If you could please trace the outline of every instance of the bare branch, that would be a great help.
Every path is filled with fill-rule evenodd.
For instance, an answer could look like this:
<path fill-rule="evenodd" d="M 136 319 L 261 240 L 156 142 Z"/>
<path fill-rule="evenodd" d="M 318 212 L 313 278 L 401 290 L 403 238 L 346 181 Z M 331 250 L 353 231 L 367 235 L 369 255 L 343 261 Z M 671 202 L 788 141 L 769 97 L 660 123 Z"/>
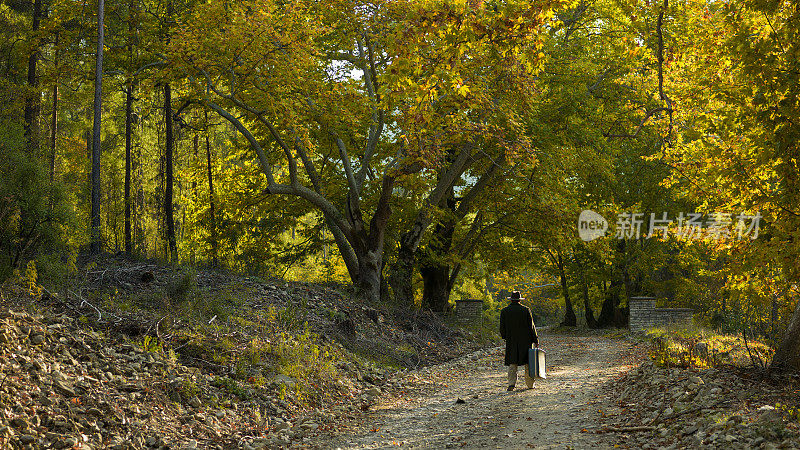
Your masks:
<path fill-rule="evenodd" d="M 673 119 L 672 112 L 673 112 L 671 99 L 664 93 L 663 84 L 663 61 L 664 59 L 663 54 L 664 48 L 662 28 L 664 11 L 668 8 L 668 0 L 664 0 L 663 7 L 659 14 L 657 23 L 658 45 L 657 53 L 658 63 L 658 85 L 660 100 L 665 101 L 667 106 L 665 110 L 669 112 L 670 121 L 669 128 L 666 140 L 669 141 L 672 133 L 673 123 Z"/>
<path fill-rule="evenodd" d="M 501 167 L 505 162 L 505 154 L 503 154 L 499 160 L 495 163 L 490 164 L 490 166 L 461 200 L 457 209 L 455 212 L 459 219 L 464 217 L 468 212 L 472 202 L 494 179 L 499 167 Z"/>
<path fill-rule="evenodd" d="M 672 109 L 667 107 L 659 107 L 651 110 L 647 112 L 643 118 L 633 134 L 613 134 L 609 132 L 603 134 L 604 137 L 609 138 L 633 138 L 637 137 L 643 127 L 650 118 L 656 113 L 661 112 L 667 111 L 671 113 Z"/>
<path fill-rule="evenodd" d="M 664 12 L 668 7 L 668 0 L 664 0 L 663 5 L 659 13 L 657 21 L 656 30 L 658 42 L 657 41 L 656 55 L 658 63 L 658 91 L 660 100 L 665 102 L 666 106 L 655 108 L 646 112 L 645 116 L 637 127 L 634 133 L 618 134 L 612 134 L 610 131 L 602 134 L 605 138 L 636 138 L 645 124 L 653 115 L 659 112 L 667 112 L 669 116 L 669 126 L 665 140 L 670 143 L 673 130 L 673 109 L 672 100 L 664 93 L 664 77 L 663 73 L 664 51 L 663 33 L 662 31 Z"/>
<path fill-rule="evenodd" d="M 368 35 L 365 35 L 365 42 L 367 55 L 369 66 L 364 68 L 364 75 L 366 87 L 372 101 L 373 101 L 372 122 L 369 127 L 368 138 L 361 166 L 357 175 L 356 181 L 359 189 L 362 187 L 368 171 L 371 160 L 376 151 L 378 142 L 383 129 L 385 113 L 383 109 L 378 107 L 381 101 L 377 83 L 377 74 L 373 47 Z M 363 56 L 364 50 L 359 40 L 360 49 Z"/>
<path fill-rule="evenodd" d="M 207 102 L 206 104 L 219 115 L 229 121 L 248 141 L 251 147 L 257 154 L 262 170 L 267 177 L 269 185 L 271 186 L 275 184 L 275 182 L 271 166 L 268 161 L 262 147 L 254 137 L 241 122 L 241 121 L 213 102 Z"/>

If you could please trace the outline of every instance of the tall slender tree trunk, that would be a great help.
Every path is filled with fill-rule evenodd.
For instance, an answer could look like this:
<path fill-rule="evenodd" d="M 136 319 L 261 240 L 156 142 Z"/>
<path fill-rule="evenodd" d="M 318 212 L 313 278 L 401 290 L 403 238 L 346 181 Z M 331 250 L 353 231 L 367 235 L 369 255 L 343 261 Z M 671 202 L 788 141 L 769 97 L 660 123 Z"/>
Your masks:
<path fill-rule="evenodd" d="M 218 250 L 217 233 L 215 211 L 215 200 L 212 165 L 212 158 L 209 134 L 210 134 L 210 131 L 207 112 L 205 112 L 205 118 L 206 126 L 205 139 L 206 153 L 207 171 L 209 191 L 209 218 L 210 222 L 209 226 L 210 232 L 210 241 L 212 253 L 212 263 L 215 268 L 218 264 Z"/>
<path fill-rule="evenodd" d="M 169 255 L 170 262 L 177 262 L 178 258 L 174 222 L 173 193 L 173 186 L 174 182 L 173 171 L 173 147 L 174 143 L 173 132 L 173 122 L 171 102 L 171 87 L 168 82 L 164 87 L 164 100 L 165 122 L 166 131 L 165 134 L 165 176 L 164 207 Z"/>
<path fill-rule="evenodd" d="M 52 93 L 52 109 L 51 118 L 50 141 L 51 152 L 50 157 L 49 180 L 51 185 L 54 183 L 56 158 L 57 154 L 56 150 L 58 122 L 57 118 L 58 106 L 58 100 L 59 92 L 58 79 L 57 77 L 53 84 Z M 55 68 L 55 72 L 58 73 L 58 62 L 59 56 L 58 52 L 59 38 L 59 33 L 56 31 L 55 39 L 54 62 Z"/>
<path fill-rule="evenodd" d="M 560 252 L 557 252 L 557 262 L 562 290 L 565 301 L 565 317 L 561 324 L 563 326 L 568 326 L 573 327 L 577 325 L 577 320 L 569 294 L 567 279 L 563 260 Z"/>
<path fill-rule="evenodd" d="M 626 325 L 625 318 L 619 308 L 621 301 L 621 296 L 626 293 L 626 289 L 625 282 L 627 269 L 625 268 L 626 260 L 626 242 L 623 238 L 617 241 L 616 250 L 616 256 L 611 264 L 611 277 L 609 287 L 603 291 L 605 296 L 597 322 L 597 327 L 608 327 L 617 326 L 622 327 Z"/>
<path fill-rule="evenodd" d="M 585 274 L 582 274 L 582 283 L 584 302 L 585 320 L 588 328 L 597 328 L 597 322 L 594 316 L 593 308 L 591 308 L 589 294 L 589 285 L 585 278 Z"/>
<path fill-rule="evenodd" d="M 58 99 L 59 91 L 57 82 L 55 82 L 53 86 L 52 93 L 53 100 L 52 101 L 50 148 L 51 152 L 50 156 L 49 173 L 49 178 L 50 184 L 54 184 L 55 174 L 55 168 L 57 156 L 57 132 L 58 122 L 57 118 L 58 106 Z"/>
<path fill-rule="evenodd" d="M 133 168 L 132 163 L 132 125 L 133 92 L 136 82 L 134 75 L 129 75 L 126 88 L 125 113 L 125 179 L 124 186 L 125 232 L 124 240 L 125 252 L 130 257 L 133 253 L 133 246 L 132 217 L 133 201 L 131 193 L 132 173 Z M 128 48 L 129 68 L 133 66 L 134 61 L 135 37 L 135 24 L 136 20 L 133 15 L 136 7 L 136 0 L 130 0 L 128 7 Z"/>
<path fill-rule="evenodd" d="M 101 251 L 100 218 L 100 178 L 101 124 L 102 90 L 103 51 L 104 39 L 104 0 L 98 0 L 98 36 L 96 56 L 96 63 L 93 130 L 92 149 L 92 192 L 91 215 L 91 250 L 94 255 Z"/>
<path fill-rule="evenodd" d="M 145 238 L 145 234 L 144 215 L 146 211 L 143 185 L 142 156 L 140 146 L 136 146 L 132 160 L 132 172 L 134 177 L 133 182 L 135 186 L 136 192 L 132 206 L 132 216 L 134 240 L 134 246 L 137 250 L 138 255 L 139 254 L 147 258 L 148 250 Z M 141 132 L 141 125 L 137 126 L 139 136 Z"/>
<path fill-rule="evenodd" d="M 580 272 L 581 282 L 584 304 L 584 309 L 585 321 L 588 328 L 597 328 L 597 324 L 593 310 L 590 305 L 589 288 L 589 284 L 587 279 L 585 265 L 575 252 L 573 257 Z"/>
<path fill-rule="evenodd" d="M 132 118 L 133 88 L 134 84 L 131 78 L 127 84 L 126 92 L 125 111 L 125 179 L 124 183 L 125 233 L 124 241 L 125 253 L 130 257 L 133 252 L 133 245 L 131 219 L 131 186 L 132 164 L 131 158 L 132 146 Z"/>
<path fill-rule="evenodd" d="M 24 120 L 24 132 L 26 139 L 27 149 L 32 156 L 38 156 L 39 146 L 39 122 L 40 96 L 38 90 L 37 65 L 39 57 L 39 45 L 38 42 L 33 51 L 29 56 L 28 61 L 28 65 L 27 80 L 30 91 L 25 97 Z M 38 41 L 37 33 L 40 27 L 41 7 L 41 0 L 34 0 L 32 19 L 32 30 L 35 37 Z"/>

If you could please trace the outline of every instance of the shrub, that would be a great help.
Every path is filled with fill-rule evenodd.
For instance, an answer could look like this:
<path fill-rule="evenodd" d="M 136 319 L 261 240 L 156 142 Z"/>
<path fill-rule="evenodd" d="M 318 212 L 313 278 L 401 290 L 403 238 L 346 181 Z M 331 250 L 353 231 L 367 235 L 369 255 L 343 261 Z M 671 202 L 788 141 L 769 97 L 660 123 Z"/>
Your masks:
<path fill-rule="evenodd" d="M 197 286 L 196 283 L 196 274 L 191 271 L 184 271 L 175 281 L 171 282 L 167 288 L 167 294 L 174 303 L 178 305 L 182 305 L 192 298 L 196 291 Z"/>
<path fill-rule="evenodd" d="M 715 332 L 692 325 L 650 329 L 647 333 L 652 342 L 650 355 L 657 364 L 669 367 L 710 367 L 726 364 L 741 366 L 754 365 L 763 366 L 771 357 L 773 350 L 761 341 L 746 341 L 740 336 Z"/>
<path fill-rule="evenodd" d="M 69 242 L 67 231 L 74 219 L 71 204 L 67 201 L 62 188 L 58 183 L 50 183 L 49 176 L 44 169 L 44 164 L 37 158 L 25 152 L 22 126 L 20 122 L 0 121 L 0 169 L 0 282 L 9 277 L 15 269 L 22 269 L 26 262 L 36 257 L 42 249 L 55 252 L 62 250 Z"/>

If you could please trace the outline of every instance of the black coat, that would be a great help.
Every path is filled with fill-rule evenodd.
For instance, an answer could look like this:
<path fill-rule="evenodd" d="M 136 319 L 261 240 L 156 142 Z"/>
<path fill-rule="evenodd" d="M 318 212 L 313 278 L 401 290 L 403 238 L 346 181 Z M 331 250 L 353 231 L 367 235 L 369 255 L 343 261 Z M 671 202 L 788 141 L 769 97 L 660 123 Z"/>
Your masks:
<path fill-rule="evenodd" d="M 527 364 L 528 360 L 528 350 L 533 342 L 537 347 L 539 342 L 534 322 L 533 322 L 530 309 L 518 302 L 513 302 L 501 310 L 500 317 L 500 333 L 502 338 L 506 341 L 505 360 L 504 364 L 507 365 L 515 364 L 520 365 Z"/>

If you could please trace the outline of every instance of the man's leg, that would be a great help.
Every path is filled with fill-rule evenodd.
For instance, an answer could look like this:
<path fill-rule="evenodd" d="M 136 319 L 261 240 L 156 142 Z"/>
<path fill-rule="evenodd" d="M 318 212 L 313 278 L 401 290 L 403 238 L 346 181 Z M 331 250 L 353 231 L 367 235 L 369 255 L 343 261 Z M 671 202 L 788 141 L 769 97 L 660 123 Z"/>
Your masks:
<path fill-rule="evenodd" d="M 511 364 L 509 365 L 508 374 L 508 385 L 510 391 L 515 385 L 517 380 L 517 370 L 518 366 L 515 364 Z"/>
<path fill-rule="evenodd" d="M 532 389 L 534 385 L 535 379 L 530 376 L 529 371 L 529 365 L 525 363 L 524 368 L 524 375 L 526 384 L 529 389 Z"/>

